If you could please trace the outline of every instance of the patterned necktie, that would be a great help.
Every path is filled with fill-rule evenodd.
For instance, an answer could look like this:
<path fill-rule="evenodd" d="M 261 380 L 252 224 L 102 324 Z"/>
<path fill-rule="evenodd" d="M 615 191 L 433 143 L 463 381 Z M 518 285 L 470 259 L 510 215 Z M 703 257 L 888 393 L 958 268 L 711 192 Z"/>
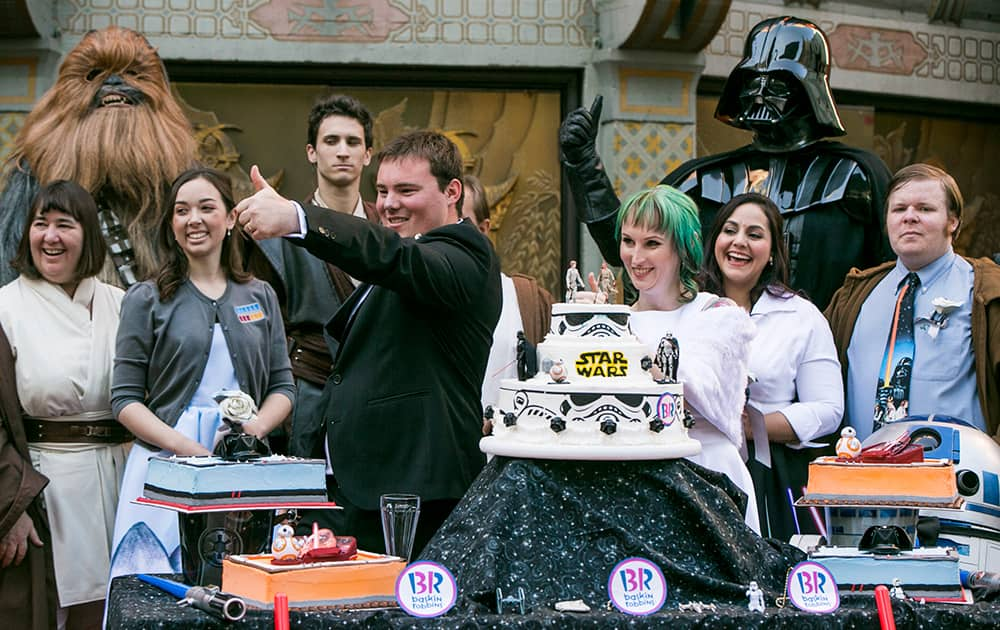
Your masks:
<path fill-rule="evenodd" d="M 915 295 L 921 283 L 916 273 L 910 272 L 898 290 L 893 318 L 879 374 L 874 415 L 873 431 L 877 431 L 886 423 L 906 417 L 908 413 L 910 380 L 913 364 L 915 347 L 913 329 Z"/>

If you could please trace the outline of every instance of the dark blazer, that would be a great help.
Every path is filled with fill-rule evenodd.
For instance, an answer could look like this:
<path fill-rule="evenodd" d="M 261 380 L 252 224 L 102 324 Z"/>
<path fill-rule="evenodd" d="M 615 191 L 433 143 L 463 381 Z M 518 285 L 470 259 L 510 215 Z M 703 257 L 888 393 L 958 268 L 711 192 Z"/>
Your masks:
<path fill-rule="evenodd" d="M 499 261 L 489 241 L 468 221 L 442 226 L 416 238 L 400 238 L 394 231 L 356 218 L 305 206 L 308 228 L 305 239 L 294 239 L 315 255 L 334 264 L 364 282 L 327 323 L 327 331 L 341 343 L 324 390 L 325 420 L 333 474 L 346 498 L 361 509 L 376 510 L 382 493 L 407 492 L 419 494 L 423 500 L 460 498 L 486 461 L 478 448 L 482 419 L 480 396 L 486 364 L 502 302 Z"/>

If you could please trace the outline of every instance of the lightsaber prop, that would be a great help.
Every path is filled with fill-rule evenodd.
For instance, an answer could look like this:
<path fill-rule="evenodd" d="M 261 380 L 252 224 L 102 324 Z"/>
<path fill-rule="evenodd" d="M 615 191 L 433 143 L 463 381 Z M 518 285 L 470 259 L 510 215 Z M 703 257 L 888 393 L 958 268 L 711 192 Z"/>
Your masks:
<path fill-rule="evenodd" d="M 884 585 L 877 585 L 874 590 L 879 622 L 880 626 L 880 630 L 896 630 L 895 620 L 888 588 Z"/>
<path fill-rule="evenodd" d="M 136 576 L 141 580 L 158 588 L 179 599 L 177 606 L 189 606 L 228 621 L 237 621 L 243 618 L 246 612 L 246 603 L 238 597 L 221 591 L 216 586 L 195 586 L 191 587 L 182 583 L 146 574 L 140 574 Z"/>

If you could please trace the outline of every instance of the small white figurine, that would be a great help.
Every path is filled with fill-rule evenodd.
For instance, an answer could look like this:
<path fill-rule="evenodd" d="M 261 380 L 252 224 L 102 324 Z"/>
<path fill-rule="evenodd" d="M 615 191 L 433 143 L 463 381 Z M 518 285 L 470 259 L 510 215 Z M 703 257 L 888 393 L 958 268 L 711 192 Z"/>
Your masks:
<path fill-rule="evenodd" d="M 750 581 L 748 589 L 745 594 L 749 597 L 748 610 L 752 611 L 763 612 L 765 611 L 764 594 L 755 581 Z"/>
<path fill-rule="evenodd" d="M 615 275 L 608 266 L 606 262 L 602 262 L 601 268 L 598 277 L 597 283 L 599 292 L 604 294 L 608 303 L 612 302 L 617 292 Z"/>
<path fill-rule="evenodd" d="M 845 427 L 841 432 L 841 438 L 837 441 L 835 449 L 838 457 L 850 459 L 858 457 L 863 449 L 860 441 L 856 436 L 856 430 L 852 427 Z"/>
<path fill-rule="evenodd" d="M 707 611 L 716 612 L 715 604 L 707 604 L 703 602 L 692 602 L 694 601 L 679 605 L 682 612 L 689 610 L 700 614 Z"/>
<path fill-rule="evenodd" d="M 567 376 L 565 365 L 563 360 L 559 358 L 552 366 L 548 372 L 554 383 L 561 383 L 566 380 Z"/>
<path fill-rule="evenodd" d="M 892 586 L 890 590 L 890 597 L 894 599 L 905 600 L 906 596 L 903 590 L 900 578 L 897 577 L 892 579 Z"/>
<path fill-rule="evenodd" d="M 283 524 L 276 529 L 272 543 L 272 554 L 275 560 L 282 562 L 292 561 L 297 560 L 301 542 L 295 539 L 293 528 L 289 525 Z"/>
<path fill-rule="evenodd" d="M 583 613 L 590 612 L 591 608 L 581 599 L 569 600 L 556 602 L 554 606 L 555 610 L 561 612 L 578 612 Z"/>
<path fill-rule="evenodd" d="M 717 612 L 717 606 L 713 603 L 706 604 L 698 601 L 689 601 L 691 602 L 678 604 L 681 611 L 692 611 L 700 614 L 700 613 L 708 611 Z"/>
<path fill-rule="evenodd" d="M 574 303 L 577 292 L 586 288 L 581 275 L 577 267 L 577 263 L 574 259 L 569 262 L 569 267 L 566 271 L 565 278 L 566 291 L 565 298 L 566 303 Z"/>

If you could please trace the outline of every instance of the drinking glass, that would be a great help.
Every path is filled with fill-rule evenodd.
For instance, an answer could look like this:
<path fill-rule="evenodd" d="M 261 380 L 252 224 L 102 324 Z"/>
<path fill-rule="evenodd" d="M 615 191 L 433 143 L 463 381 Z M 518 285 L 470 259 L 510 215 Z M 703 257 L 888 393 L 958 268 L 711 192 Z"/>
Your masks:
<path fill-rule="evenodd" d="M 403 558 L 408 564 L 412 553 L 420 509 L 420 496 L 412 494 L 385 494 L 380 496 L 380 507 L 382 524 L 386 554 Z"/>

